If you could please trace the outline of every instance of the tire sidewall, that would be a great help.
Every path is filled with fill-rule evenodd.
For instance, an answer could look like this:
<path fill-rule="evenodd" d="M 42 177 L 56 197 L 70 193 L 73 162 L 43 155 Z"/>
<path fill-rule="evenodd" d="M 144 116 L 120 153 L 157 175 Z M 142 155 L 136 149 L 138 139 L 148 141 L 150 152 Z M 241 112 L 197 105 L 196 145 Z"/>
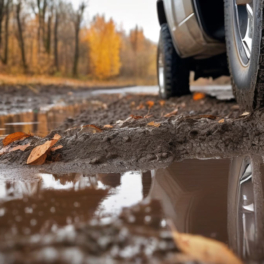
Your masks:
<path fill-rule="evenodd" d="M 250 61 L 247 65 L 243 65 L 238 49 L 238 38 L 240 38 L 240 34 L 236 25 L 235 20 L 235 13 L 234 4 L 233 0 L 226 0 L 226 6 L 225 10 L 227 19 L 226 29 L 227 33 L 227 44 L 230 70 L 232 75 L 233 80 L 235 84 L 236 93 L 243 93 L 253 103 L 255 87 L 257 82 L 258 67 L 259 68 L 260 47 L 262 34 L 262 4 L 263 0 L 254 0 L 254 30 L 252 42 L 252 49 Z"/>

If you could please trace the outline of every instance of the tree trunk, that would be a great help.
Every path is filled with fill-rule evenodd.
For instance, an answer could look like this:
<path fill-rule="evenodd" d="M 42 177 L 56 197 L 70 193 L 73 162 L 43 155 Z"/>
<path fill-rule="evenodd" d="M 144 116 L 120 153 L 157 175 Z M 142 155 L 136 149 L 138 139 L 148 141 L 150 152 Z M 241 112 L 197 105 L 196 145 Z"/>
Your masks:
<path fill-rule="evenodd" d="M 79 36 L 80 28 L 84 11 L 86 7 L 85 3 L 83 2 L 79 7 L 78 11 L 77 12 L 75 24 L 75 52 L 74 56 L 73 71 L 73 76 L 77 76 L 78 74 L 78 70 L 79 52 Z"/>
<path fill-rule="evenodd" d="M 51 44 L 51 29 L 52 19 L 52 15 L 50 14 L 48 18 L 47 32 L 46 47 L 46 51 L 49 55 L 50 54 Z"/>
<path fill-rule="evenodd" d="M 2 45 L 2 24 L 4 16 L 4 0 L 0 0 L 0 49 Z"/>
<path fill-rule="evenodd" d="M 59 67 L 58 54 L 58 33 L 59 19 L 59 15 L 57 11 L 56 12 L 55 16 L 54 31 L 54 64 L 57 71 L 59 71 Z"/>
<path fill-rule="evenodd" d="M 6 14 L 5 21 L 5 43 L 4 52 L 3 61 L 2 59 L 3 63 L 3 64 L 7 65 L 8 63 L 8 52 L 9 36 L 9 20 L 10 8 L 10 4 L 11 0 L 8 0 L 6 4 L 6 11 L 5 16 Z"/>
<path fill-rule="evenodd" d="M 23 67 L 25 72 L 27 72 L 27 67 L 25 53 L 24 41 L 22 27 L 20 18 L 21 6 L 21 1 L 19 1 L 16 7 L 16 17 L 18 29 L 18 33 L 19 43 L 21 54 L 22 61 Z"/>
<path fill-rule="evenodd" d="M 77 76 L 78 74 L 78 68 L 79 52 L 79 34 L 80 28 L 80 24 L 79 21 L 77 25 L 76 23 L 75 34 L 75 52 L 74 57 L 73 72 L 73 76 Z"/>

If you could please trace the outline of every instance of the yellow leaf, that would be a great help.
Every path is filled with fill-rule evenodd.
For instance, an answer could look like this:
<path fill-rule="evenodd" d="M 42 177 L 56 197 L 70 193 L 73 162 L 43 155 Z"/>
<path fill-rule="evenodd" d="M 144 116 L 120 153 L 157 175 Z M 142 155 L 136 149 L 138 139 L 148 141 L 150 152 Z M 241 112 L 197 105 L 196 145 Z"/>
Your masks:
<path fill-rule="evenodd" d="M 153 126 L 158 128 L 158 126 L 159 128 L 161 124 L 159 123 L 157 123 L 153 121 L 147 124 L 149 126 Z"/>

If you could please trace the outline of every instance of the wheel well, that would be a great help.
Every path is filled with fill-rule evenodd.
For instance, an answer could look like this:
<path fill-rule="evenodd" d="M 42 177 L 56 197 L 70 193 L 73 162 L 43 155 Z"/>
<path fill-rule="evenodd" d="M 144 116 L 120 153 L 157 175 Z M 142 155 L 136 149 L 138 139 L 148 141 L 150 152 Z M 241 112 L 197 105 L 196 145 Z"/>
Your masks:
<path fill-rule="evenodd" d="M 157 3 L 157 7 L 158 17 L 160 25 L 167 23 L 167 20 L 164 7 L 163 0 L 158 0 Z"/>
<path fill-rule="evenodd" d="M 203 29 L 207 35 L 213 38 L 223 42 L 225 41 L 225 37 L 224 16 L 224 1 L 222 0 L 193 0 L 196 11 L 198 14 L 201 25 L 202 25 Z"/>

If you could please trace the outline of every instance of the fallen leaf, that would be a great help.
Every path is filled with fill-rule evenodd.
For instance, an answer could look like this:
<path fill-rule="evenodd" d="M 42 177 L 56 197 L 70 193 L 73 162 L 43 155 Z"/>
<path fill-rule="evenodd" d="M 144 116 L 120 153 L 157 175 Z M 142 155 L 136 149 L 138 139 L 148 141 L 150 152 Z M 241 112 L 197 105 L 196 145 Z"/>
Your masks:
<path fill-rule="evenodd" d="M 175 109 L 175 110 L 169 113 L 164 115 L 164 117 L 168 118 L 173 116 L 177 115 L 178 111 L 178 108 Z"/>
<path fill-rule="evenodd" d="M 144 119 L 143 118 L 142 116 L 130 115 L 130 117 L 136 120 L 140 119 Z"/>
<path fill-rule="evenodd" d="M 51 151 L 54 152 L 57 150 L 64 148 L 62 147 L 64 146 L 60 145 L 59 146 L 51 148 Z"/>
<path fill-rule="evenodd" d="M 94 133 L 99 133 L 103 132 L 103 130 L 96 126 L 91 124 L 92 125 L 88 125 L 82 126 L 82 130 L 84 128 L 91 128 L 92 129 Z"/>
<path fill-rule="evenodd" d="M 161 124 L 159 123 L 157 123 L 153 121 L 147 124 L 149 126 L 160 127 Z"/>
<path fill-rule="evenodd" d="M 141 110 L 145 108 L 144 104 L 143 103 L 139 103 L 141 104 L 135 109 L 140 110 Z"/>
<path fill-rule="evenodd" d="M 241 115 L 240 116 L 240 117 L 244 117 L 250 115 L 250 113 L 249 112 L 245 112 Z"/>
<path fill-rule="evenodd" d="M 43 165 L 45 162 L 47 158 L 47 154 L 46 153 L 44 154 L 30 164 L 31 165 Z"/>
<path fill-rule="evenodd" d="M 159 102 L 161 107 L 163 107 L 165 105 L 165 101 L 164 100 L 160 100 Z"/>
<path fill-rule="evenodd" d="M 44 164 L 47 157 L 47 152 L 49 152 L 52 147 L 60 140 L 61 136 L 57 134 L 51 139 L 52 140 L 47 141 L 42 145 L 36 147 L 32 150 L 30 155 L 27 160 L 27 164 L 34 165 L 40 165 Z"/>
<path fill-rule="evenodd" d="M 198 93 L 194 93 L 193 96 L 193 100 L 196 101 L 200 100 L 205 98 L 206 95 L 203 93 L 202 93 L 196 92 Z"/>
<path fill-rule="evenodd" d="M 154 116 L 150 114 L 148 114 L 144 116 L 144 119 L 148 119 Z"/>
<path fill-rule="evenodd" d="M 136 103 L 134 101 L 130 103 L 130 105 L 131 107 L 135 107 Z"/>
<path fill-rule="evenodd" d="M 30 137 L 32 136 L 31 134 L 27 134 L 23 132 L 15 132 L 17 133 L 13 133 L 9 135 L 3 139 L 3 145 L 6 146 L 14 142 L 15 141 L 20 140 L 24 138 Z"/>
<path fill-rule="evenodd" d="M 8 152 L 9 148 L 10 148 L 10 146 L 6 146 L 0 150 L 0 155 L 2 155 Z"/>
<path fill-rule="evenodd" d="M 109 124 L 108 125 L 104 125 L 105 130 L 106 129 L 110 129 L 114 127 L 113 126 Z"/>
<path fill-rule="evenodd" d="M 154 105 L 155 104 L 154 101 L 147 101 L 146 104 L 148 107 L 148 109 L 151 109 Z"/>
<path fill-rule="evenodd" d="M 225 119 L 221 119 L 217 122 L 220 123 L 224 123 L 225 121 Z"/>
<path fill-rule="evenodd" d="M 168 223 L 172 230 L 173 239 L 178 248 L 184 253 L 190 256 L 195 260 L 200 262 L 220 264 L 242 264 L 242 261 L 231 252 L 226 245 L 220 242 L 216 241 L 212 239 L 201 237 L 203 236 L 185 234 L 179 233 L 175 228 L 173 224 L 168 221 Z"/>
<path fill-rule="evenodd" d="M 24 151 L 32 144 L 28 143 L 27 145 L 19 145 L 9 150 L 11 151 L 8 152 L 13 152 L 19 150 Z"/>

